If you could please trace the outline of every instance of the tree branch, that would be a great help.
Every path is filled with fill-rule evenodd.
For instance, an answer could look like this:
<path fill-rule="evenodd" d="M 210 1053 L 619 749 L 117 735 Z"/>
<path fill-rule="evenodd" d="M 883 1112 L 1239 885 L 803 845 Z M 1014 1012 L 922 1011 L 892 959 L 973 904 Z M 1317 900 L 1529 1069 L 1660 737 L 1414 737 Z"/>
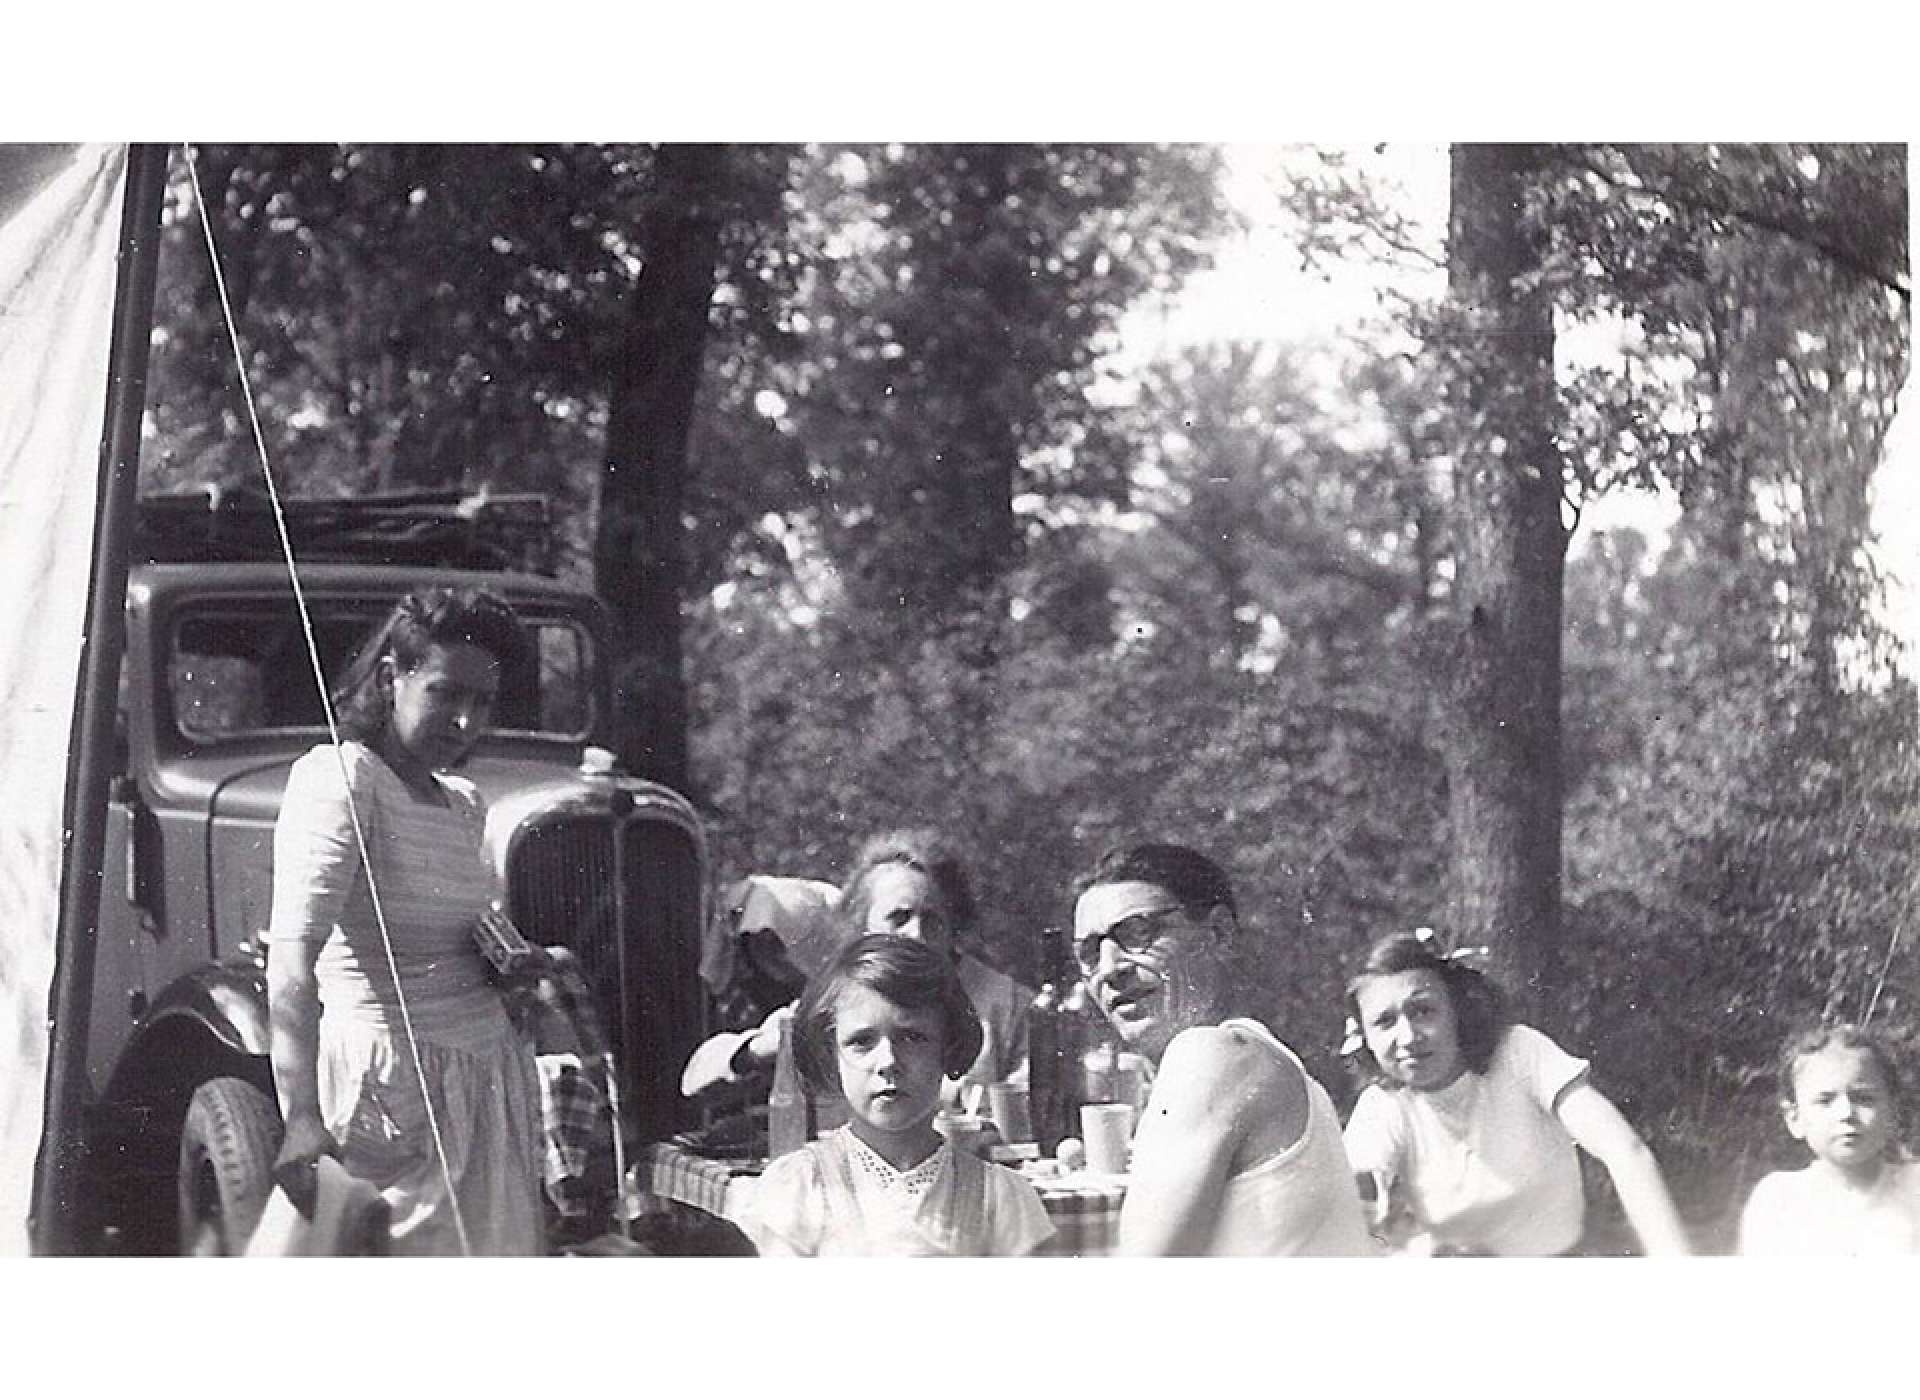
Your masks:
<path fill-rule="evenodd" d="M 1629 184 L 1585 155 L 1574 153 L 1577 148 L 1553 147 L 1551 159 L 1564 167 L 1592 174 L 1626 195 L 1658 199 L 1676 207 L 1734 221 L 1775 234 L 1817 251 L 1839 266 L 1898 295 L 1904 303 L 1911 304 L 1911 287 L 1897 276 L 1870 265 L 1851 250 L 1801 223 L 1793 222 L 1766 211 L 1738 206 L 1705 194 L 1681 193 L 1672 182 Z"/>

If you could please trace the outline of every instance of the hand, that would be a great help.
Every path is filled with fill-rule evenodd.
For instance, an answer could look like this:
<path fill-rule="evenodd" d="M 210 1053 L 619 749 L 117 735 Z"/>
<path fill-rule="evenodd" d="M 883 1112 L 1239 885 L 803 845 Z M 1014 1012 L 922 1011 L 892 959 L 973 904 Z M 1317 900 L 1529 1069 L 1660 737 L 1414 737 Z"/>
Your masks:
<path fill-rule="evenodd" d="M 286 1167 L 313 1164 L 320 1156 L 331 1156 L 337 1159 L 341 1156 L 341 1147 L 321 1122 L 317 1114 L 296 1114 L 287 1119 L 280 1150 L 275 1160 L 274 1171 L 277 1176 Z"/>
<path fill-rule="evenodd" d="M 744 1047 L 746 1055 L 758 1063 L 769 1063 L 776 1058 L 784 1028 L 792 1022 L 796 1008 L 790 1003 L 770 1013 Z"/>
<path fill-rule="evenodd" d="M 318 1189 L 317 1160 L 323 1156 L 340 1157 L 339 1146 L 314 1114 L 297 1114 L 288 1120 L 280 1152 L 271 1174 L 273 1182 L 291 1201 L 300 1215 L 309 1220 L 314 1219 Z"/>

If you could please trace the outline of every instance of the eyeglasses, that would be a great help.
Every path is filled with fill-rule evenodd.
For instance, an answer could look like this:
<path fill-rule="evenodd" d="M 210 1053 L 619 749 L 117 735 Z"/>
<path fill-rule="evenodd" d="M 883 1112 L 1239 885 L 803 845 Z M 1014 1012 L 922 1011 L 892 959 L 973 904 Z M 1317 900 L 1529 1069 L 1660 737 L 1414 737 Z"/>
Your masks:
<path fill-rule="evenodd" d="M 1077 935 L 1073 942 L 1073 952 L 1076 962 L 1083 973 L 1092 973 L 1099 963 L 1102 945 L 1110 939 L 1129 959 L 1149 955 L 1166 938 L 1165 926 L 1169 916 L 1184 912 L 1183 906 L 1171 905 L 1157 910 L 1144 911 L 1120 920 L 1104 930 Z"/>

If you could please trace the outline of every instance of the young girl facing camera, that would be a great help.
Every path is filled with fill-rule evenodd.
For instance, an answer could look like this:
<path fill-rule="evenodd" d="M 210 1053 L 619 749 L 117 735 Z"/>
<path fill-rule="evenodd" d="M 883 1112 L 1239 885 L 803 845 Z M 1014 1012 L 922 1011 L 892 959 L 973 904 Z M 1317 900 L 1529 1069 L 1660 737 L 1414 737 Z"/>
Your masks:
<path fill-rule="evenodd" d="M 1584 1233 L 1585 1205 L 1577 1147 L 1606 1165 L 1630 1222 L 1648 1254 L 1687 1254 L 1686 1237 L 1652 1153 L 1614 1105 L 1588 1082 L 1588 1063 L 1565 1052 L 1546 1035 L 1508 1019 L 1499 990 L 1487 976 L 1439 950 L 1424 931 L 1390 936 L 1375 944 L 1348 989 L 1347 1006 L 1355 1031 L 1346 1050 L 1369 1085 L 1360 1095 L 1344 1137 L 1355 1173 L 1371 1173 L 1381 1189 L 1375 1212 L 1382 1223 L 1400 1206 L 1435 1252 L 1511 1256 L 1557 1255 L 1573 1251 Z"/>
<path fill-rule="evenodd" d="M 932 1126 L 945 1076 L 962 1074 L 980 1053 L 981 1024 L 949 957 L 909 937 L 868 935 L 848 945 L 808 986 L 796 1011 L 797 1059 L 801 1076 L 816 1093 L 844 1095 L 851 1117 L 846 1125 L 772 1163 L 758 1184 L 745 1228 L 762 1255 L 1027 1255 L 1053 1232 L 1034 1187 L 1016 1172 L 951 1148 Z"/>
<path fill-rule="evenodd" d="M 1744 1254 L 1888 1255 L 1920 1253 L 1920 1165 L 1895 1158 L 1897 1081 L 1890 1056 L 1879 1041 L 1860 1027 L 1841 1025 L 1802 1032 L 1787 1043 L 1778 1066 L 1781 1108 L 1789 1133 L 1808 1147 L 1814 1158 L 1804 1169 L 1771 1173 L 1757 1184 L 1741 1217 L 1740 1250 Z"/>

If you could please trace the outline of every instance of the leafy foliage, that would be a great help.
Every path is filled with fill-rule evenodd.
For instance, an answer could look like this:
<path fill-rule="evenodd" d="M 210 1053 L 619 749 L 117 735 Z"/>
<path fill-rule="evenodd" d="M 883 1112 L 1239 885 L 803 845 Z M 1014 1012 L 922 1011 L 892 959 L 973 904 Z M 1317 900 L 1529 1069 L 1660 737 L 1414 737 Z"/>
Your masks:
<path fill-rule="evenodd" d="M 962 609 L 990 593 L 1020 561 L 1025 532 L 1014 506 L 1023 493 L 1083 492 L 1122 479 L 1123 466 L 1099 459 L 1099 414 L 1088 396 L 1123 313 L 1141 299 L 1170 292 L 1199 262 L 1225 216 L 1213 179 L 1217 155 L 1203 148 L 1053 145 L 863 147 L 823 152 L 805 187 L 821 210 L 810 290 L 794 317 L 808 366 L 791 384 L 790 405 L 817 494 L 816 522 L 845 582 L 867 606 L 910 618 Z"/>
<path fill-rule="evenodd" d="M 1132 512 L 1100 523 L 1049 529 L 1050 553 L 1034 556 L 990 605 L 907 644 L 845 596 L 803 626 L 792 622 L 791 595 L 764 578 L 725 593 L 697 614 L 699 762 L 721 811 L 724 858 L 731 867 L 833 875 L 864 833 L 895 823 L 933 821 L 962 836 L 980 863 L 987 956 L 1029 976 L 1036 931 L 1070 918 L 1069 875 L 1115 838 L 1169 832 L 1226 856 L 1244 893 L 1247 925 L 1263 940 L 1260 999 L 1314 1059 L 1338 1043 L 1340 969 L 1378 927 L 1426 918 L 1438 872 L 1443 797 L 1417 694 L 1418 575 L 1403 478 L 1412 465 L 1384 449 L 1363 468 L 1339 442 L 1346 425 L 1314 403 L 1297 367 L 1239 351 L 1202 352 L 1148 382 L 1132 418 L 1184 426 L 1142 450 Z M 990 670 L 976 664 L 985 634 L 999 657 Z"/>
<path fill-rule="evenodd" d="M 555 443 L 582 451 L 583 391 L 606 356 L 611 324 L 606 288 L 624 275 L 604 236 L 609 205 L 633 158 L 607 150 L 371 146 L 251 148 L 202 152 L 201 174 L 270 448 L 296 477 L 338 490 L 485 480 L 504 487 L 558 487 L 549 463 Z M 177 177 L 163 260 L 163 339 L 153 360 L 159 451 L 151 463 L 156 484 L 247 481 L 257 473 L 189 186 Z"/>
<path fill-rule="evenodd" d="M 1532 405 L 1549 423 L 1563 476 L 1563 524 L 1608 492 L 1663 489 L 1679 497 L 1684 519 L 1664 551 L 1629 533 L 1594 541 L 1565 579 L 1566 966 L 1549 1025 L 1594 1053 L 1601 1078 L 1654 1140 L 1693 1213 L 1718 1225 L 1782 1142 L 1769 1079 L 1773 1054 L 1794 1020 L 1868 1014 L 1910 1045 L 1913 909 L 1920 854 L 1914 843 L 1914 703 L 1909 665 L 1874 620 L 1878 583 L 1865 556 L 1867 490 L 1909 361 L 1905 151 L 1884 146 L 1576 146 L 1536 148 L 1524 198 L 1534 253 L 1519 288 L 1551 302 L 1559 348 L 1555 402 Z M 1418 258 L 1417 233 L 1336 160 L 1302 191 L 1301 206 L 1321 221 L 1311 252 Z M 1420 341 L 1445 409 L 1431 436 L 1444 448 L 1479 430 L 1455 385 L 1471 381 L 1481 344 L 1455 309 L 1415 307 L 1405 323 Z"/>
<path fill-rule="evenodd" d="M 1627 355 L 1576 380 L 1567 398 L 1592 431 L 1576 451 L 1582 487 L 1659 479 L 1675 487 L 1686 511 L 1674 542 L 1656 559 L 1634 538 L 1605 541 L 1569 582 L 1569 689 L 1575 777 L 1569 802 L 1569 920 L 1587 956 L 1576 1005 L 1594 1043 L 1622 1047 L 1608 1066 L 1707 1216 L 1723 1213 L 1782 1146 L 1769 1069 L 1784 1034 L 1796 1021 L 1868 1017 L 1911 1046 L 1913 892 L 1919 867 L 1913 682 L 1873 610 L 1878 584 L 1865 558 L 1867 489 L 1908 363 L 1903 173 L 1883 148 L 1629 148 L 1561 153 L 1575 176 L 1547 199 L 1574 305 L 1630 319 Z"/>
<path fill-rule="evenodd" d="M 1790 1028 L 1808 1021 L 1873 1018 L 1911 1048 L 1915 1041 L 1914 871 L 1920 868 L 1920 765 L 1911 680 L 1820 698 L 1788 649 L 1756 648 L 1734 663 L 1709 644 L 1714 620 L 1701 607 L 1718 562 L 1683 546 L 1638 584 L 1627 625 L 1585 626 L 1586 610 L 1599 592 L 1580 586 L 1573 658 L 1588 733 L 1605 726 L 1613 753 L 1593 755 L 1569 809 L 1570 923 L 1586 955 L 1569 1025 L 1587 1044 L 1613 1048 L 1602 1069 L 1690 1192 L 1695 1213 L 1720 1223 L 1759 1172 L 1791 1156 L 1773 1104 L 1772 1060 Z"/>

